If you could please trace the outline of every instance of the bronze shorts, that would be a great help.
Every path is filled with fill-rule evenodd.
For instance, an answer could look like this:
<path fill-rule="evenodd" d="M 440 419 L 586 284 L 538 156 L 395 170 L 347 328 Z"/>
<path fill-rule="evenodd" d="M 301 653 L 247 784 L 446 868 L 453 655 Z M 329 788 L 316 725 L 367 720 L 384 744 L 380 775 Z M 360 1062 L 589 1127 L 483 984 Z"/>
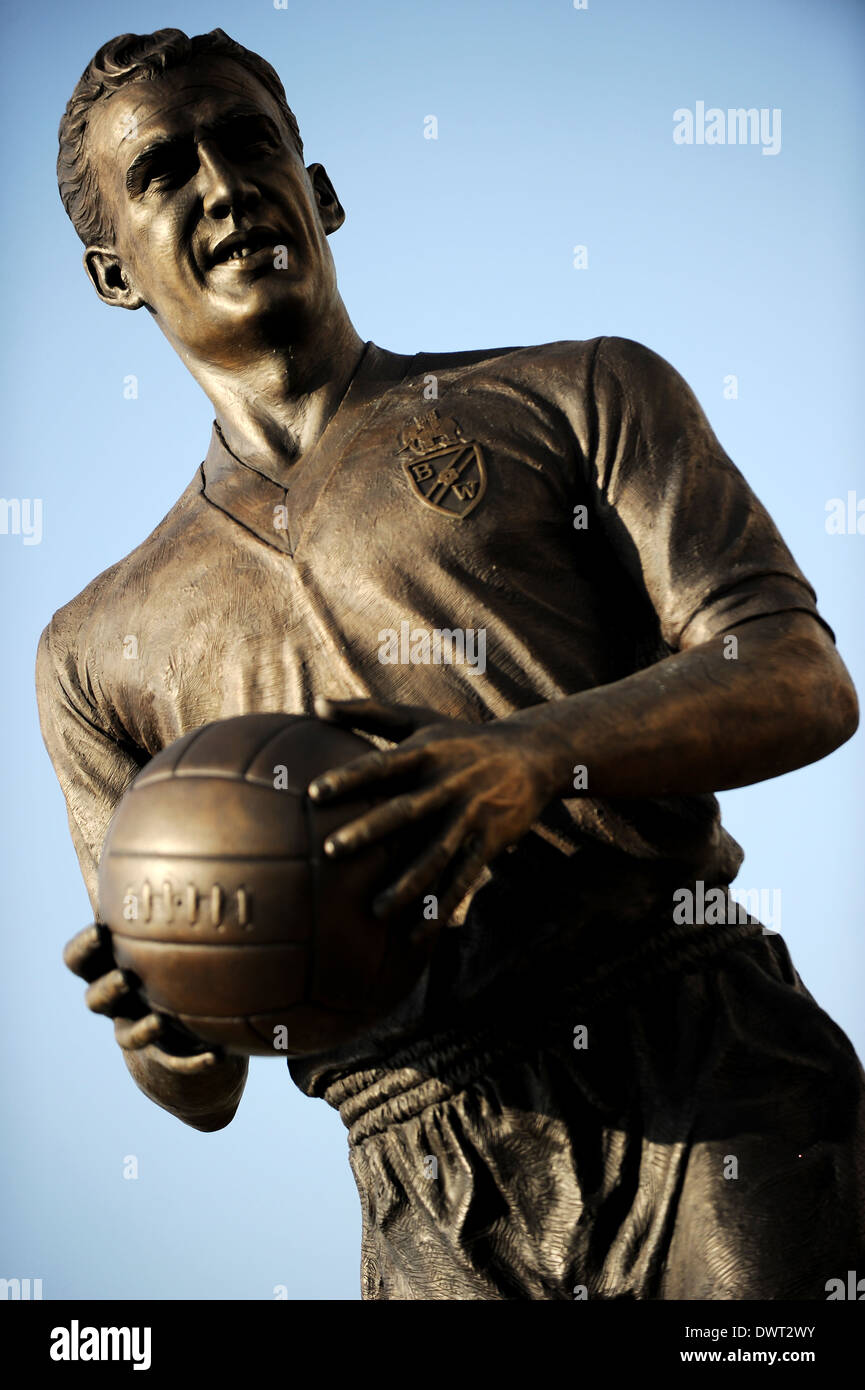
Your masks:
<path fill-rule="evenodd" d="M 348 1126 L 350 1160 L 363 1207 L 362 1290 L 363 1299 L 826 1299 L 826 1281 L 865 1267 L 865 1075 L 849 1040 L 814 1001 L 798 977 L 783 940 L 751 922 L 708 953 L 659 971 L 639 967 L 608 989 L 550 987 L 556 1005 L 543 1016 L 543 995 L 521 1011 L 519 988 L 472 1033 L 464 1027 L 416 1042 L 372 1069 L 341 1075 L 323 1092 Z"/>

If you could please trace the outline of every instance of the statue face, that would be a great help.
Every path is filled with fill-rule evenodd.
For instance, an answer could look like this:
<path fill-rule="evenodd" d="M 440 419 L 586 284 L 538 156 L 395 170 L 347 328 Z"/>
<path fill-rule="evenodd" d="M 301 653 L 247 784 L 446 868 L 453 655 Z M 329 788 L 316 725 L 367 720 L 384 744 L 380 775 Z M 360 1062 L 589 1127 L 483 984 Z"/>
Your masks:
<path fill-rule="evenodd" d="M 113 247 L 88 248 L 84 262 L 103 300 L 132 309 L 146 303 L 175 347 L 228 367 L 256 343 L 302 336 L 306 324 L 321 323 L 337 300 L 336 277 L 326 236 L 344 221 L 344 213 L 320 164 L 305 170 L 276 102 L 254 76 L 230 60 L 210 59 L 125 87 L 96 107 L 89 132 L 91 157 L 117 233 Z"/>

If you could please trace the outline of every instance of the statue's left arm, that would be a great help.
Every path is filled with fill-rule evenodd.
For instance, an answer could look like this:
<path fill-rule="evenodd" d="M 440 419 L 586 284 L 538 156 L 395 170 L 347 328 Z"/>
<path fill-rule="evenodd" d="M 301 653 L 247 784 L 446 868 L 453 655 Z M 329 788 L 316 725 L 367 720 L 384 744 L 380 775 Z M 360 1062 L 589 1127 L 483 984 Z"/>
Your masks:
<path fill-rule="evenodd" d="M 323 716 L 390 737 L 400 748 L 367 754 L 353 765 L 316 778 L 311 794 L 333 798 L 375 783 L 380 794 L 398 776 L 401 792 L 330 837 L 329 853 L 349 853 L 433 812 L 444 813 L 444 827 L 379 902 L 381 912 L 396 910 L 445 876 L 438 916 L 445 921 L 488 863 L 525 834 L 552 799 L 575 795 L 574 769 L 585 768 L 583 795 L 600 798 L 689 795 L 739 787 L 794 770 L 828 755 L 854 734 L 859 720 L 856 692 L 811 588 L 764 508 L 721 448 L 691 390 L 669 364 L 637 343 L 602 340 L 592 384 L 597 409 L 592 448 L 582 450 L 596 520 L 625 568 L 653 605 L 669 656 L 622 679 L 479 725 L 370 701 L 324 703 Z"/>

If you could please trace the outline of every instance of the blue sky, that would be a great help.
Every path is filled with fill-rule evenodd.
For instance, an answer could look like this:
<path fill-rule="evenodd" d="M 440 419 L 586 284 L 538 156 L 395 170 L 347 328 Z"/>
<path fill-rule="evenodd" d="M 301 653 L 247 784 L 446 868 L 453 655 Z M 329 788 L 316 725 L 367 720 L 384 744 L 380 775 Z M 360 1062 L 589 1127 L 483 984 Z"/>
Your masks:
<path fill-rule="evenodd" d="M 211 407 L 145 314 L 109 313 L 89 287 L 54 185 L 57 122 L 76 79 L 98 46 L 116 33 L 176 26 L 191 34 L 220 26 L 277 67 L 301 126 L 308 161 L 324 162 L 349 215 L 332 243 L 344 299 L 360 334 L 396 351 L 482 347 L 618 334 L 644 342 L 669 359 L 693 386 L 724 446 L 769 509 L 810 582 L 860 690 L 865 687 L 861 605 L 865 536 L 826 533 L 827 502 L 865 493 L 859 409 L 863 364 L 863 9 L 851 0 L 727 0 L 590 2 L 581 12 L 568 0 L 399 4 L 394 0 L 213 3 L 48 3 L 3 8 L 4 223 L 9 241 L 0 268 L 4 310 L 2 496 L 42 501 L 41 543 L 0 534 L 5 621 L 3 867 L 6 967 L 2 975 L 5 1234 L 1 1275 L 42 1278 L 45 1297 L 269 1298 L 283 1284 L 290 1298 L 357 1299 L 360 1217 L 339 1116 L 294 1090 L 282 1063 L 258 1060 L 236 1121 L 219 1135 L 197 1135 L 148 1103 L 131 1084 L 105 1021 L 88 1016 L 59 951 L 90 915 L 56 782 L 39 734 L 33 686 L 35 642 L 53 612 L 147 535 L 187 484 L 208 446 Z M 809 990 L 865 1053 L 861 870 L 863 733 L 821 764 L 721 798 L 727 826 L 747 851 L 739 885 L 782 891 L 782 930 Z M 781 147 L 674 143 L 674 111 L 695 106 L 780 110 Z M 138 1180 L 122 1178 L 126 1155 L 138 1157 Z M 124 378 L 138 377 L 138 399 L 124 399 Z M 427 116 L 437 116 L 438 139 L 423 138 Z M 586 247 L 588 267 L 574 268 L 574 247 Z M 738 398 L 724 396 L 728 377 L 737 377 Z"/>

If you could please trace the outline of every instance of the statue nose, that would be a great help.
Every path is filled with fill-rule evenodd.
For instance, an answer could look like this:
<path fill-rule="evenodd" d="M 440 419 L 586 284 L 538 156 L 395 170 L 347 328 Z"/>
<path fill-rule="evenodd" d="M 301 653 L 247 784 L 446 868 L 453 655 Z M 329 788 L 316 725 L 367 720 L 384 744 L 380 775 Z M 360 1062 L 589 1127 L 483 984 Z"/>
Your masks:
<path fill-rule="evenodd" d="M 259 195 L 255 185 L 230 161 L 222 157 L 218 151 L 210 150 L 202 146 L 200 150 L 200 176 L 204 184 L 203 203 L 205 213 L 212 218 L 222 218 L 237 210 L 250 206 L 259 200 Z"/>

